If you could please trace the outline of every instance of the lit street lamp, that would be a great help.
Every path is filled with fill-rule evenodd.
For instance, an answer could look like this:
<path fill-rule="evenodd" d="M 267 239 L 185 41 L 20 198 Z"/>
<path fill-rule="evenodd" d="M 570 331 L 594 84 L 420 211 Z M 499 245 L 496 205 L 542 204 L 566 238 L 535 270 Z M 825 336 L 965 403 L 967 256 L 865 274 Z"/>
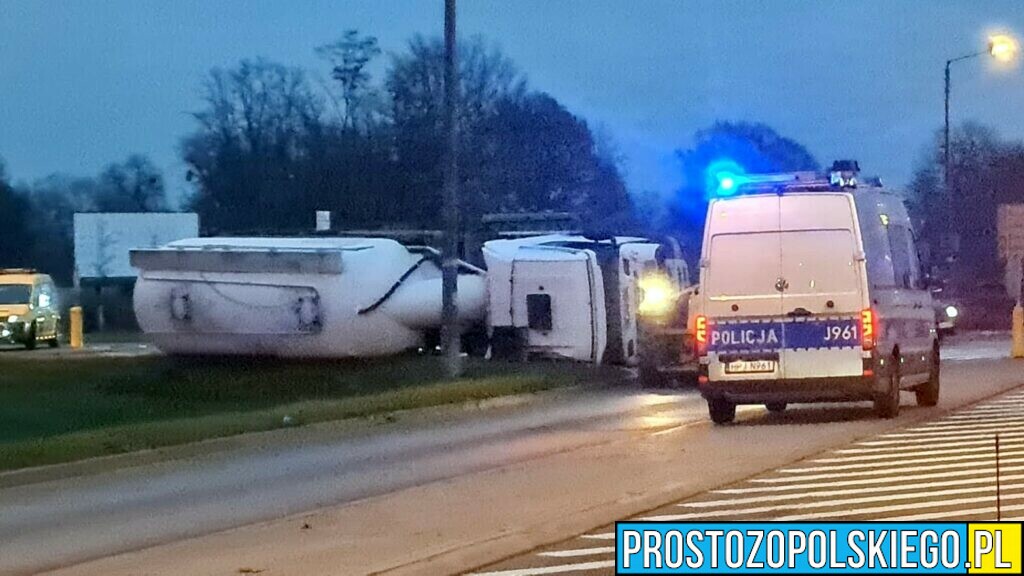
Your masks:
<path fill-rule="evenodd" d="M 1004 62 L 1008 62 L 1014 58 L 1019 48 L 1015 40 L 1011 37 L 1004 34 L 990 37 L 989 49 L 989 53 L 998 60 Z"/>
<path fill-rule="evenodd" d="M 968 54 L 947 60 L 945 66 L 945 113 L 944 136 L 944 185 L 950 204 L 952 200 L 950 189 L 950 82 L 950 67 L 954 63 L 988 54 L 1002 62 L 1007 62 L 1013 59 L 1018 51 L 1018 46 L 1016 40 L 1007 34 L 1000 34 L 990 37 L 987 50 Z"/>

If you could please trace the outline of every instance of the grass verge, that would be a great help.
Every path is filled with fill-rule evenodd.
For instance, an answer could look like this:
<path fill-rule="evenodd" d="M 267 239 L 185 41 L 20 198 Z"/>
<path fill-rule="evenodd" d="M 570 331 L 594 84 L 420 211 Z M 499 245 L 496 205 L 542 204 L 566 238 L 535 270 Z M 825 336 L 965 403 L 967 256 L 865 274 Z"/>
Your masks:
<path fill-rule="evenodd" d="M 469 360 L 464 378 L 453 381 L 445 379 L 439 358 L 411 356 L 375 360 L 307 363 L 247 360 L 185 360 L 160 357 L 79 359 L 73 362 L 5 360 L 0 368 L 0 470 L 9 470 L 175 445 L 238 434 L 339 419 L 364 417 L 392 412 L 532 392 L 581 383 L 607 381 L 617 377 L 614 371 L 569 363 L 509 364 Z"/>

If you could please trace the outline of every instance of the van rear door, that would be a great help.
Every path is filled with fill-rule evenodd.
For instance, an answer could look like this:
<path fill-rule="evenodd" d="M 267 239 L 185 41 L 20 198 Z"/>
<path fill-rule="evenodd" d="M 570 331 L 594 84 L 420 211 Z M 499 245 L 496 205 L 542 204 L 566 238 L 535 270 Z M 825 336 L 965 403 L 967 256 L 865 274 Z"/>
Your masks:
<path fill-rule="evenodd" d="M 782 342 L 780 318 L 784 314 L 781 288 L 780 197 L 776 195 L 762 195 L 712 203 L 709 221 L 709 233 L 703 266 L 703 309 L 707 319 L 707 347 L 710 358 L 709 373 L 714 380 L 771 380 L 785 377 L 779 359 Z"/>
<path fill-rule="evenodd" d="M 781 309 L 786 318 L 786 341 L 781 360 L 787 378 L 859 376 L 863 370 L 860 340 L 860 314 L 866 304 L 863 250 L 852 198 L 845 194 L 795 194 L 780 198 L 780 273 L 784 286 L 781 298 Z"/>

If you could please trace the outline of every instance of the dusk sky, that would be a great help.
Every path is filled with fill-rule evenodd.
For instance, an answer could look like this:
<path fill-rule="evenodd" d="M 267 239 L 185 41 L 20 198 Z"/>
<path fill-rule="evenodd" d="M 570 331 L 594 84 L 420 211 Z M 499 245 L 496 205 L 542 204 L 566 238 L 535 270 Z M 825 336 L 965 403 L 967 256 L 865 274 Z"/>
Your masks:
<path fill-rule="evenodd" d="M 945 59 L 985 48 L 987 34 L 994 30 L 1024 34 L 1024 4 L 1019 0 L 722 1 L 671 0 L 462 0 L 458 9 L 461 35 L 481 35 L 498 45 L 528 77 L 532 89 L 546 91 L 594 125 L 604 125 L 627 158 L 627 174 L 631 189 L 669 191 L 680 183 L 672 150 L 689 145 L 694 132 L 718 119 L 762 121 L 806 145 L 824 165 L 836 158 L 858 158 L 864 170 L 897 185 L 905 185 L 932 134 L 942 126 L 942 74 Z M 349 27 L 377 36 L 385 53 L 374 70 L 379 78 L 390 53 L 401 51 L 412 34 L 441 34 L 443 23 L 443 0 L 66 0 L 62 1 L 0 0 L 0 152 L 14 181 L 30 181 L 53 172 L 93 175 L 104 165 L 135 152 L 149 155 L 164 171 L 174 192 L 185 190 L 177 142 L 196 125 L 188 113 L 200 108 L 199 85 L 211 66 L 229 67 L 244 58 L 261 56 L 327 76 L 327 66 L 314 55 L 314 47 L 335 40 Z M 1024 139 L 1024 66 L 1000 68 L 988 57 L 956 64 L 953 73 L 953 118 L 990 124 L 1005 138 Z"/>

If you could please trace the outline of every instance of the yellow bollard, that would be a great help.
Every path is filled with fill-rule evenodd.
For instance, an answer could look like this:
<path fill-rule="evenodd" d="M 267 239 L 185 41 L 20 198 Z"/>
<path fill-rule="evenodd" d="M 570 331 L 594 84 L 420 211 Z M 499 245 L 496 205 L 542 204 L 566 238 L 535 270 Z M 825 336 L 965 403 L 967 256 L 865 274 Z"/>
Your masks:
<path fill-rule="evenodd" d="M 1012 321 L 1013 322 L 1012 329 L 1012 358 L 1024 358 L 1024 307 L 1019 303 L 1013 308 Z"/>
<path fill-rule="evenodd" d="M 70 312 L 70 347 L 73 349 L 80 349 L 83 345 L 83 333 L 82 310 L 80 306 L 70 307 L 69 314 Z"/>

